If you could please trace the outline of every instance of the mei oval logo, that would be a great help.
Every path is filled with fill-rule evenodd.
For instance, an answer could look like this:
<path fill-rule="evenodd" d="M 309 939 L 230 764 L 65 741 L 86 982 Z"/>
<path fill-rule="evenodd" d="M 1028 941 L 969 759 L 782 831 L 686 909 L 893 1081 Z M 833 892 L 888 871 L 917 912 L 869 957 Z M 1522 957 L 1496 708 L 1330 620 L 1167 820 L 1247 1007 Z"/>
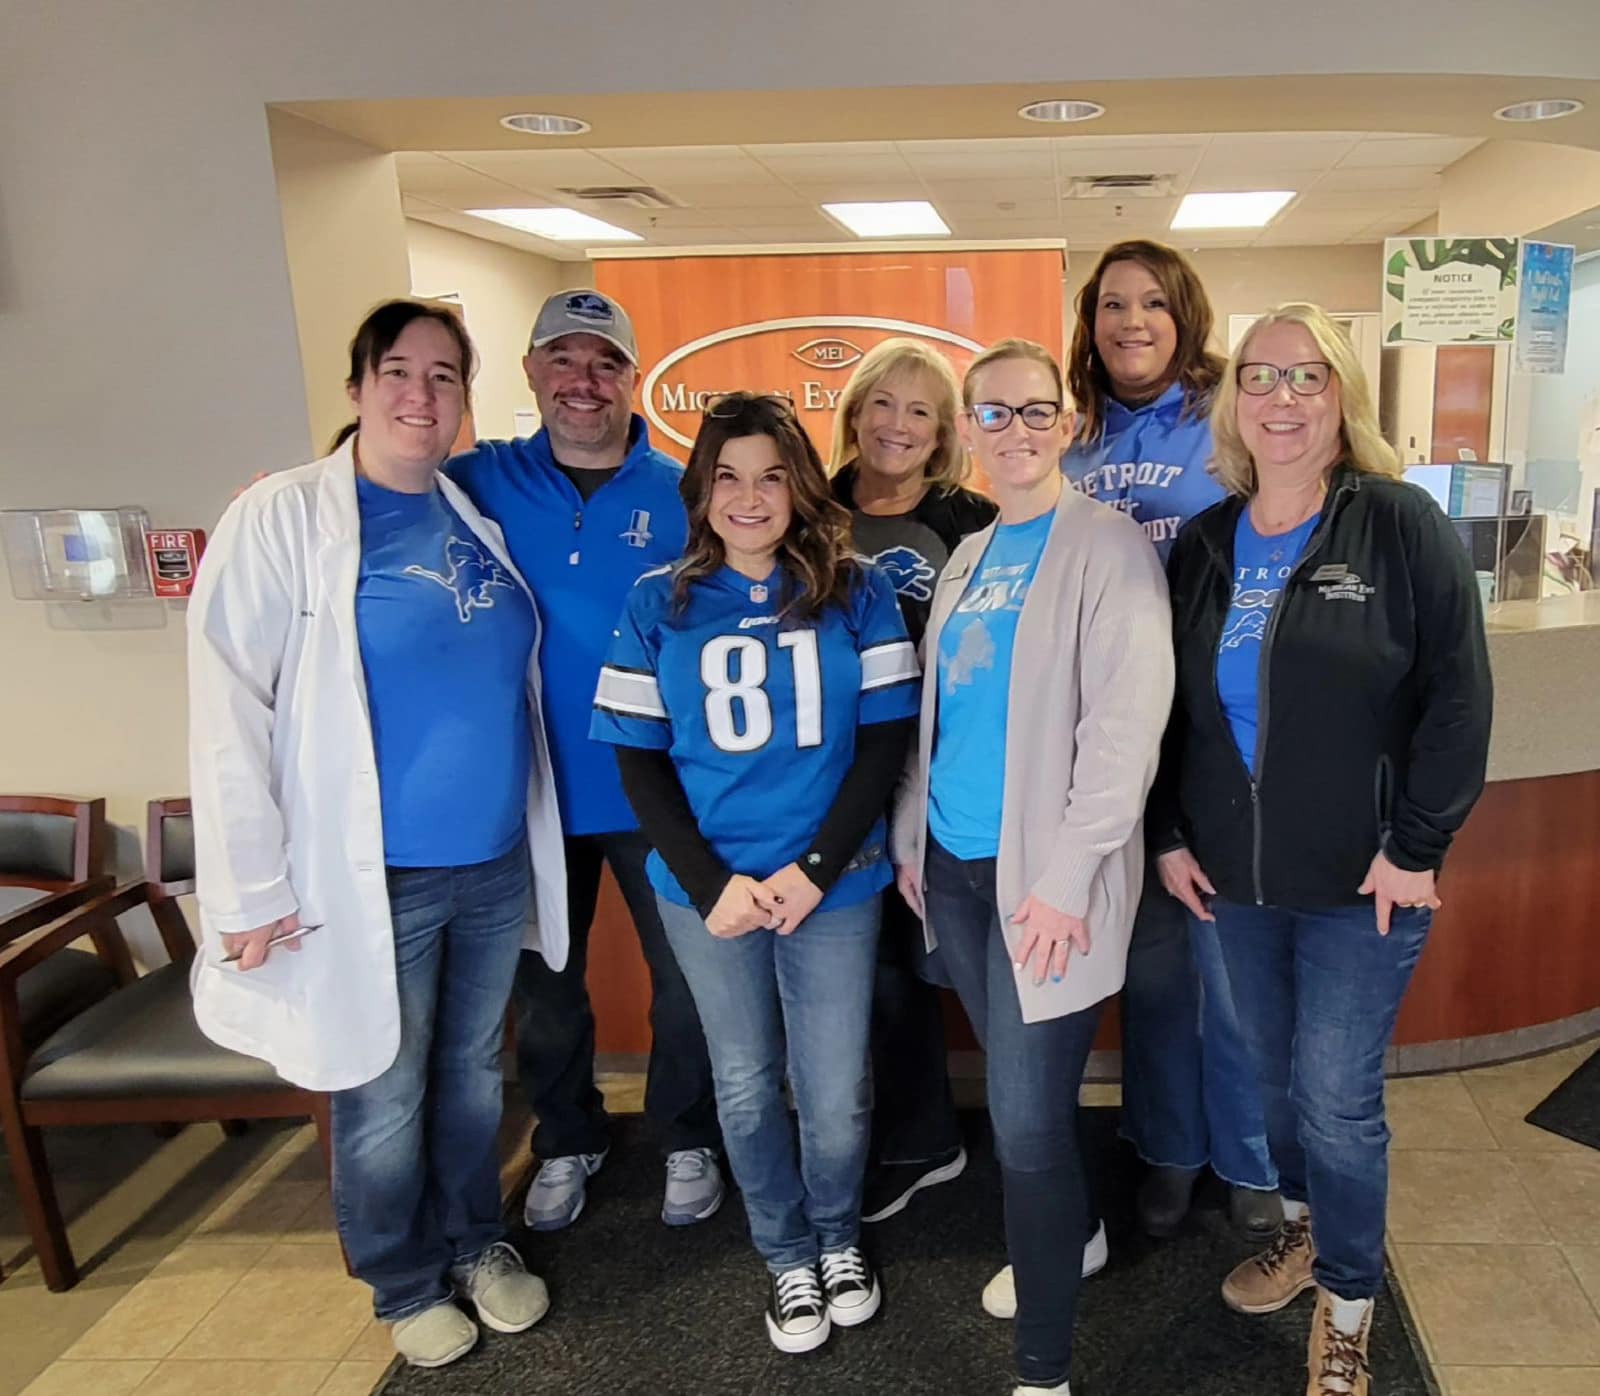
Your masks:
<path fill-rule="evenodd" d="M 828 369 L 842 369 L 859 361 L 864 355 L 864 351 L 852 342 L 841 338 L 819 338 L 811 340 L 792 351 L 793 357 L 809 367 Z"/>
<path fill-rule="evenodd" d="M 958 374 L 984 346 L 965 336 L 931 325 L 888 317 L 837 315 L 820 315 L 763 320 L 734 326 L 695 339 L 667 353 L 645 376 L 639 395 L 643 410 L 653 429 L 681 447 L 690 448 L 706 403 L 720 394 L 740 388 L 790 397 L 813 439 L 825 443 L 832 428 L 832 414 L 846 386 L 847 377 L 820 376 L 819 371 L 846 369 L 859 362 L 873 345 L 890 336 L 907 336 L 935 344 L 949 356 Z M 836 332 L 847 329 L 861 332 L 848 340 Z"/>

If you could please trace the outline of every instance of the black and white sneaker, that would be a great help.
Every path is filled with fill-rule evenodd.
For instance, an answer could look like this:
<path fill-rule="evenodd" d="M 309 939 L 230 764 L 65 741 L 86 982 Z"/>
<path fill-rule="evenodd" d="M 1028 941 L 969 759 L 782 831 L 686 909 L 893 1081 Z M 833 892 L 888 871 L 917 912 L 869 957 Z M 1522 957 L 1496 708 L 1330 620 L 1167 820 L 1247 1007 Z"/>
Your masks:
<path fill-rule="evenodd" d="M 770 1341 L 782 1352 L 796 1354 L 812 1351 L 826 1341 L 831 1331 L 829 1314 L 816 1267 L 808 1264 L 770 1275 L 771 1287 L 765 1319 Z"/>
<path fill-rule="evenodd" d="M 881 1291 L 875 1274 L 858 1247 L 851 1246 L 821 1254 L 820 1269 L 828 1316 L 834 1324 L 847 1327 L 864 1323 L 878 1311 L 881 1301 Z"/>
<path fill-rule="evenodd" d="M 914 1163 L 878 1164 L 869 1173 L 865 1184 L 862 1223 L 881 1222 L 903 1211 L 918 1191 L 955 1179 L 965 1170 L 968 1156 L 962 1146 L 930 1160 Z"/>

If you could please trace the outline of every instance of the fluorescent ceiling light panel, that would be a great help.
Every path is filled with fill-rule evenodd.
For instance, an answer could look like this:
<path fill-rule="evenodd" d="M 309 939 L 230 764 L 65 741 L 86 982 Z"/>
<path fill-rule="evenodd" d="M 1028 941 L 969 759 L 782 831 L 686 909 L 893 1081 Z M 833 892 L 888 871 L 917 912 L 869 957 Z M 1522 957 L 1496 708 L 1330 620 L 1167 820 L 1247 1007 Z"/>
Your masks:
<path fill-rule="evenodd" d="M 485 219 L 539 237 L 563 242 L 642 241 L 642 236 L 578 211 L 562 207 L 546 208 L 474 209 L 466 211 L 472 216 Z"/>
<path fill-rule="evenodd" d="M 1264 227 L 1295 195 L 1295 191 L 1251 191 L 1247 192 L 1196 193 L 1185 196 L 1169 225 L 1171 229 L 1211 229 Z"/>
<path fill-rule="evenodd" d="M 868 238 L 914 236 L 949 236 L 950 230 L 931 204 L 925 201 L 829 203 L 821 205 L 823 211 L 858 237 Z"/>

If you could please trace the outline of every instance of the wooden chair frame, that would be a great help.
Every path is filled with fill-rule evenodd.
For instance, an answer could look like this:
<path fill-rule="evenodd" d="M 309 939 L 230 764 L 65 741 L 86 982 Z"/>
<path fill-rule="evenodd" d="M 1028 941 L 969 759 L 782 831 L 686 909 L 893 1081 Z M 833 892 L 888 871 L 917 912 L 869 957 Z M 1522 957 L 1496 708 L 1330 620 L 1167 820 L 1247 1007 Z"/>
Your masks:
<path fill-rule="evenodd" d="M 19 1093 L 28 1062 L 20 1032 L 17 986 L 20 976 L 75 940 L 90 935 L 98 945 L 115 943 L 132 976 L 132 960 L 115 918 L 140 905 L 147 906 L 172 962 L 187 965 L 195 955 L 195 943 L 175 897 L 192 889 L 192 881 L 163 883 L 146 877 L 109 891 L 106 879 L 63 914 L 42 922 L 43 909 L 25 908 L 19 915 L 34 914 L 0 941 L 0 1117 L 22 1208 L 48 1287 L 56 1292 L 72 1287 L 79 1279 L 43 1146 L 41 1128 L 54 1126 L 179 1123 L 309 1117 L 315 1122 L 325 1163 L 331 1167 L 329 1097 L 286 1084 L 282 1090 L 182 1095 L 24 1101 Z M 161 867 L 161 820 L 188 812 L 188 800 L 151 801 L 146 866 L 159 875 Z"/>

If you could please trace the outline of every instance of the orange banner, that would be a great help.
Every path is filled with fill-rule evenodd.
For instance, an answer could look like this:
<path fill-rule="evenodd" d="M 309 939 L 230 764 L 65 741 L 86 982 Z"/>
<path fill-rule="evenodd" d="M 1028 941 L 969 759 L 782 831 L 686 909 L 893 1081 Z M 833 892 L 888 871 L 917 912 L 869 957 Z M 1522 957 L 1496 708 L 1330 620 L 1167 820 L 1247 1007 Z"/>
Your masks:
<path fill-rule="evenodd" d="M 908 336 L 926 341 L 946 353 L 960 375 L 976 354 L 996 340 L 1016 336 L 1040 341 L 1059 357 L 1063 349 L 1063 255 L 1059 250 L 879 252 L 598 260 L 596 286 L 626 307 L 635 327 L 641 359 L 639 403 L 659 448 L 685 460 L 708 398 L 737 388 L 789 396 L 825 460 L 829 451 L 835 406 L 858 360 L 885 337 Z"/>

